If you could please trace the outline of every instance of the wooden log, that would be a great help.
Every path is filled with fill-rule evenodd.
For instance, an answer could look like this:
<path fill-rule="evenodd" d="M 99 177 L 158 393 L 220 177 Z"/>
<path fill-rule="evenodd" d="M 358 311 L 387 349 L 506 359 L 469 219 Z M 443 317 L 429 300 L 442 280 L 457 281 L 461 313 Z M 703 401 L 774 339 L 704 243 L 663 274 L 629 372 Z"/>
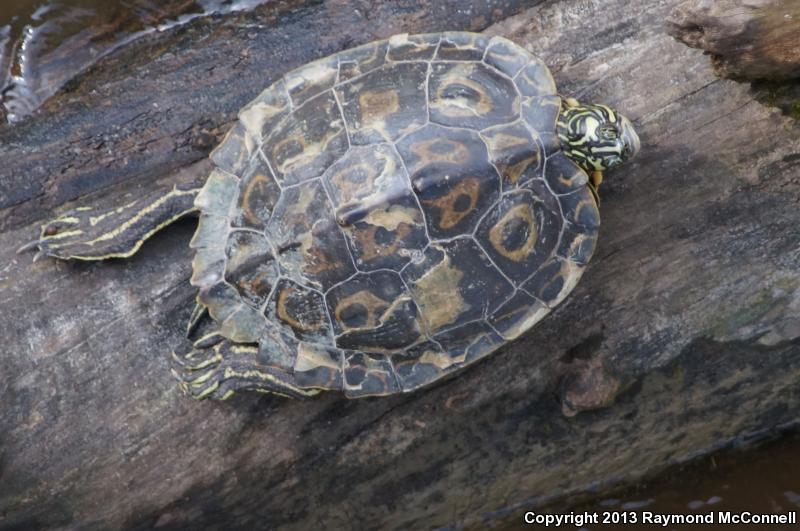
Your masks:
<path fill-rule="evenodd" d="M 632 117 L 643 141 L 643 155 L 603 184 L 603 224 L 598 252 L 573 295 L 538 327 L 492 357 L 421 393 L 350 402 L 334 393 L 303 401 L 244 395 L 225 403 L 198 403 L 181 396 L 168 373 L 168 350 L 183 340 L 183 325 L 191 310 L 189 238 L 194 226 L 189 220 L 153 239 L 132 260 L 75 264 L 16 257 L 12 251 L 36 232 L 36 221 L 75 197 L 135 194 L 157 178 L 189 178 L 207 170 L 201 158 L 239 107 L 278 74 L 317 55 L 392 32 L 480 26 L 518 10 L 519 4 L 436 2 L 313 3 L 278 13 L 214 18 L 140 42 L 106 60 L 21 127 L 0 131 L 2 209 L 0 241 L 0 437 L 0 527 L 11 529 L 203 529 L 275 528 L 394 529 L 483 526 L 509 518 L 518 523 L 523 511 L 627 482 L 720 447 L 799 422 L 800 406 L 800 234 L 796 229 L 800 132 L 787 117 L 760 104 L 745 86 L 717 78 L 700 52 L 684 47 L 660 31 L 674 0 L 564 0 L 536 6 L 487 29 L 526 46 L 551 64 L 562 93 L 615 105 Z"/>
<path fill-rule="evenodd" d="M 702 49 L 711 56 L 712 63 L 718 75 L 729 78 L 785 80 L 800 77 L 800 4 L 795 0 L 689 0 L 678 6 L 671 14 L 667 22 L 668 32 L 689 46 Z"/>
<path fill-rule="evenodd" d="M 0 230 L 14 228 L 45 216 L 52 207 L 131 178 L 146 182 L 205 157 L 235 116 L 236 111 L 286 71 L 339 50 L 404 31 L 419 32 L 453 29 L 478 30 L 539 0 L 483 0 L 468 8 L 456 0 L 350 1 L 286 0 L 267 3 L 250 12 L 226 16 L 207 17 L 165 33 L 150 34 L 107 58 L 70 83 L 61 94 L 49 100 L 34 117 L 14 127 L 0 128 L 0 158 L 3 162 L 0 184 Z"/>

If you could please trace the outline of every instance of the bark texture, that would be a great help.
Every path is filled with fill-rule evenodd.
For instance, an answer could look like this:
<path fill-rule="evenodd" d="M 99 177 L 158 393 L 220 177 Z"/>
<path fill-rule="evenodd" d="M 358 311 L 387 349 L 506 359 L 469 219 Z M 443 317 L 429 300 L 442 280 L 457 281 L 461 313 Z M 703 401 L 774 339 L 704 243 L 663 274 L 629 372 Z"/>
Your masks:
<path fill-rule="evenodd" d="M 343 2 L 273 3 L 255 13 L 195 21 L 171 34 L 153 35 L 107 58 L 19 127 L 0 129 L 0 314 L 4 320 L 0 335 L 0 529 L 370 529 L 475 528 L 511 518 L 516 524 L 524 511 L 630 481 L 734 442 L 797 423 L 800 418 L 800 236 L 798 225 L 800 130 L 791 119 L 757 101 L 747 87 L 716 77 L 701 53 L 677 43 L 664 30 L 664 20 L 677 3 L 670 0 L 562 0 L 521 10 L 527 2 Z M 488 359 L 425 391 L 405 396 L 350 401 L 331 393 L 305 402 L 245 395 L 223 403 L 197 403 L 181 396 L 168 371 L 167 351 L 180 342 L 194 295 L 189 285 L 191 220 L 153 239 L 131 260 L 92 264 L 36 262 L 12 252 L 35 234 L 38 220 L 76 199 L 107 203 L 150 187 L 156 179 L 186 179 L 208 169 L 202 158 L 239 108 L 280 74 L 313 58 L 394 32 L 486 27 L 488 32 L 513 39 L 550 63 L 562 93 L 617 106 L 633 120 L 644 143 L 640 158 L 607 178 L 601 190 L 603 221 L 598 251 L 573 295 L 539 326 Z"/>
<path fill-rule="evenodd" d="M 702 49 L 711 55 L 713 67 L 720 76 L 732 78 L 757 79 L 788 79 L 800 77 L 800 4 L 795 0 L 689 0 L 676 8 L 668 18 L 669 33 L 689 46 Z"/>

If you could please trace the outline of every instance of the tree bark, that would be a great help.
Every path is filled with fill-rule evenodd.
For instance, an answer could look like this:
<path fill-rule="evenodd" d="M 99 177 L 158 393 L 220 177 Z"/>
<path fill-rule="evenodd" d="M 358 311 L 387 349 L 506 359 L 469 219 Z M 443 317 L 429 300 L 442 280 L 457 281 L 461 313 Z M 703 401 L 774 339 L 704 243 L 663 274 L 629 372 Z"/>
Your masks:
<path fill-rule="evenodd" d="M 662 31 L 664 20 L 677 3 L 671 0 L 565 0 L 535 6 L 515 16 L 524 2 L 396 2 L 348 3 L 341 1 L 269 6 L 256 13 L 199 20 L 170 34 L 154 35 L 109 57 L 21 126 L 0 131 L 0 265 L 0 345 L 0 529 L 310 529 L 395 529 L 482 526 L 510 519 L 517 524 L 524 511 L 602 491 L 738 441 L 796 424 L 800 418 L 800 241 L 797 207 L 800 197 L 800 131 L 792 120 L 759 103 L 745 86 L 716 77 L 701 53 L 679 44 Z M 181 396 L 168 373 L 168 349 L 180 343 L 194 293 L 189 285 L 191 220 L 152 239 L 132 260 L 76 264 L 16 257 L 12 250 L 35 235 L 38 220 L 76 198 L 105 202 L 149 187 L 156 178 L 177 179 L 208 171 L 203 157 L 238 109 L 280 74 L 315 57 L 396 32 L 483 27 L 500 18 L 486 33 L 506 36 L 541 56 L 552 68 L 561 93 L 614 105 L 633 119 L 644 144 L 640 158 L 607 177 L 601 189 L 603 219 L 599 247 L 579 286 L 561 307 L 530 332 L 486 360 L 429 389 L 409 395 L 349 401 L 334 393 L 301 402 L 245 394 L 224 403 L 195 402 Z"/>
<path fill-rule="evenodd" d="M 672 12 L 668 20 L 669 33 L 689 46 L 702 49 L 711 55 L 713 65 L 718 75 L 729 78 L 785 80 L 800 77 L 800 4 L 794 0 L 690 0 L 683 3 Z"/>

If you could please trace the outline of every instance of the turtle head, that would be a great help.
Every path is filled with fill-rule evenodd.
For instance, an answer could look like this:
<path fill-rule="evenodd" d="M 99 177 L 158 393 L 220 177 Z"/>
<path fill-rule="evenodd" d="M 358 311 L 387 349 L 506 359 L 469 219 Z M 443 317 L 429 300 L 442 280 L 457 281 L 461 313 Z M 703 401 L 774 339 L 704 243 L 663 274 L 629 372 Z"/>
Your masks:
<path fill-rule="evenodd" d="M 588 172 L 604 171 L 618 166 L 634 157 L 640 151 L 640 140 L 630 121 L 615 110 L 605 105 L 597 104 L 578 104 L 575 100 L 567 98 L 563 106 L 557 124 L 557 132 L 564 151 L 575 163 Z"/>

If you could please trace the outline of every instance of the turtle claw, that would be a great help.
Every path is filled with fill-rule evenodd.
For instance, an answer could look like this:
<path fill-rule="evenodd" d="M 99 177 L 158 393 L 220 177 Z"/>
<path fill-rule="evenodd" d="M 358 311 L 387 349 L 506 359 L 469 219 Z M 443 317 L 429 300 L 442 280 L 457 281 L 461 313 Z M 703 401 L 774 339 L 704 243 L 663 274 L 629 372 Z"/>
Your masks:
<path fill-rule="evenodd" d="M 32 250 L 40 246 L 42 240 L 38 239 L 29 242 L 21 246 L 16 250 L 16 254 L 21 254 Z M 33 260 L 36 261 L 36 259 Z"/>
<path fill-rule="evenodd" d="M 37 250 L 33 257 L 32 262 L 34 263 L 38 261 L 47 255 L 46 251 L 42 249 L 43 240 L 39 239 L 27 243 L 23 245 L 16 250 L 16 254 L 20 254 L 34 250 Z"/>
<path fill-rule="evenodd" d="M 213 393 L 219 388 L 222 375 L 219 370 L 222 356 L 216 349 L 194 350 L 182 355 L 172 351 L 172 362 L 171 373 L 178 380 L 178 384 L 183 393 L 196 399 L 213 398 L 221 399 L 228 398 Z"/>

